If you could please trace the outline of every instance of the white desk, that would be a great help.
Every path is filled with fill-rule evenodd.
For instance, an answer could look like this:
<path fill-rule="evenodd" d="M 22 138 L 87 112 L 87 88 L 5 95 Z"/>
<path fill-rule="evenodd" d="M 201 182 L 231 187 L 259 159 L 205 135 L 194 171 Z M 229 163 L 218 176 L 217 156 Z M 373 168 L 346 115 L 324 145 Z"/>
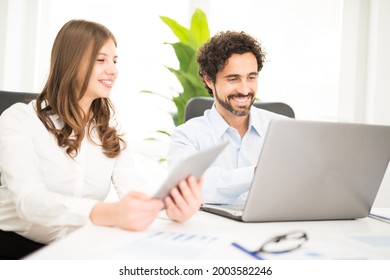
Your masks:
<path fill-rule="evenodd" d="M 280 255 L 267 255 L 267 258 L 298 259 L 390 259 L 390 223 L 383 222 L 372 218 L 353 220 L 329 221 L 287 222 L 263 223 L 244 223 L 238 222 L 203 212 L 199 212 L 191 219 L 185 223 L 175 223 L 165 218 L 163 214 L 145 231 L 140 233 L 129 232 L 115 228 L 92 226 L 86 226 L 72 233 L 62 240 L 58 241 L 31 255 L 28 259 L 62 259 L 69 260 L 92 259 L 186 259 L 229 259 L 244 260 L 253 258 L 232 246 L 231 242 L 237 242 L 251 250 L 257 249 L 262 243 L 274 236 L 284 234 L 293 230 L 304 230 L 310 239 L 299 249 L 293 252 Z"/>

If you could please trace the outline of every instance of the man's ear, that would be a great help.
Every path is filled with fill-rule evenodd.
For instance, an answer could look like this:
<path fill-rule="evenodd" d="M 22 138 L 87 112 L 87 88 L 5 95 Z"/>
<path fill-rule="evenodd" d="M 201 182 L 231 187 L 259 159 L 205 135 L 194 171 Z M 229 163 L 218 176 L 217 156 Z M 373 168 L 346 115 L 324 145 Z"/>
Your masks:
<path fill-rule="evenodd" d="M 203 78 L 205 82 L 210 89 L 213 89 L 214 88 L 214 84 L 210 78 L 208 77 L 210 76 L 204 75 L 203 74 Z"/>

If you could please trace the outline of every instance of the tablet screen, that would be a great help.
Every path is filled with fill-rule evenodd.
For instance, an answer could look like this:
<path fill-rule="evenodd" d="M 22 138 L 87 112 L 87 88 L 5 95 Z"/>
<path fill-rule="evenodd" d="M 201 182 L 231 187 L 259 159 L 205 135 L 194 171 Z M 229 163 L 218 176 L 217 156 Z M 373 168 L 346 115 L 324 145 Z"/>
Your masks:
<path fill-rule="evenodd" d="M 226 146 L 227 146 L 228 142 L 226 141 L 209 148 L 199 151 L 191 155 L 184 159 L 175 166 L 168 175 L 166 179 L 162 185 L 159 189 L 152 197 L 162 199 L 168 195 L 172 188 L 176 187 L 180 181 L 187 178 L 188 176 L 192 175 L 198 180 L 206 170 L 213 162 Z"/>

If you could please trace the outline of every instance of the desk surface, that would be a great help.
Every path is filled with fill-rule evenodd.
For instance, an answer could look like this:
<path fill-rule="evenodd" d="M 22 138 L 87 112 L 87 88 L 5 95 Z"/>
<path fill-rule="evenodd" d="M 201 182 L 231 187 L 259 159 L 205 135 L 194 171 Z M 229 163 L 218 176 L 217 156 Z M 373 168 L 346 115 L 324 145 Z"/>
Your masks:
<path fill-rule="evenodd" d="M 235 241 L 249 250 L 254 250 L 270 238 L 295 230 L 301 230 L 307 233 L 309 240 L 299 249 L 289 253 L 277 255 L 273 254 L 261 255 L 267 259 L 390 259 L 390 223 L 382 222 L 372 218 L 353 220 L 290 222 L 260 223 L 244 223 L 231 220 L 200 211 L 191 219 L 184 223 L 176 223 L 171 221 L 162 213 L 145 232 L 131 232 L 114 228 L 94 226 L 86 226 L 75 231 L 65 238 L 50 245 L 32 255 L 27 259 L 145 259 L 238 259 L 242 260 L 254 258 L 238 249 L 230 244 Z"/>

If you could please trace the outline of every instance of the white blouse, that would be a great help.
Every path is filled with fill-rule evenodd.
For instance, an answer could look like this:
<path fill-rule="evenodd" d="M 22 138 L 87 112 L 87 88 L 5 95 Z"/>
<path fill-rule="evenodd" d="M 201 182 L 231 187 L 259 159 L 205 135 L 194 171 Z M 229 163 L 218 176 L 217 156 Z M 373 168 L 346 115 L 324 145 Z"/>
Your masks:
<path fill-rule="evenodd" d="M 74 159 L 67 155 L 66 148 L 59 147 L 53 134 L 49 133 L 35 112 L 35 100 L 28 105 L 20 103 L 13 105 L 0 116 L 0 174 L 1 178 L 0 193 L 0 229 L 7 231 L 13 231 L 32 240 L 42 243 L 48 243 L 65 235 L 77 228 L 90 222 L 89 217 L 90 212 L 96 203 L 105 199 L 112 182 L 120 198 L 131 189 L 141 190 L 144 184 L 136 171 L 129 149 L 125 149 L 117 158 L 109 158 L 104 155 L 101 147 L 84 137 L 78 154 Z M 56 115 L 51 118 L 57 128 L 62 127 L 62 123 Z M 100 144 L 98 137 L 92 133 L 93 141 Z"/>

